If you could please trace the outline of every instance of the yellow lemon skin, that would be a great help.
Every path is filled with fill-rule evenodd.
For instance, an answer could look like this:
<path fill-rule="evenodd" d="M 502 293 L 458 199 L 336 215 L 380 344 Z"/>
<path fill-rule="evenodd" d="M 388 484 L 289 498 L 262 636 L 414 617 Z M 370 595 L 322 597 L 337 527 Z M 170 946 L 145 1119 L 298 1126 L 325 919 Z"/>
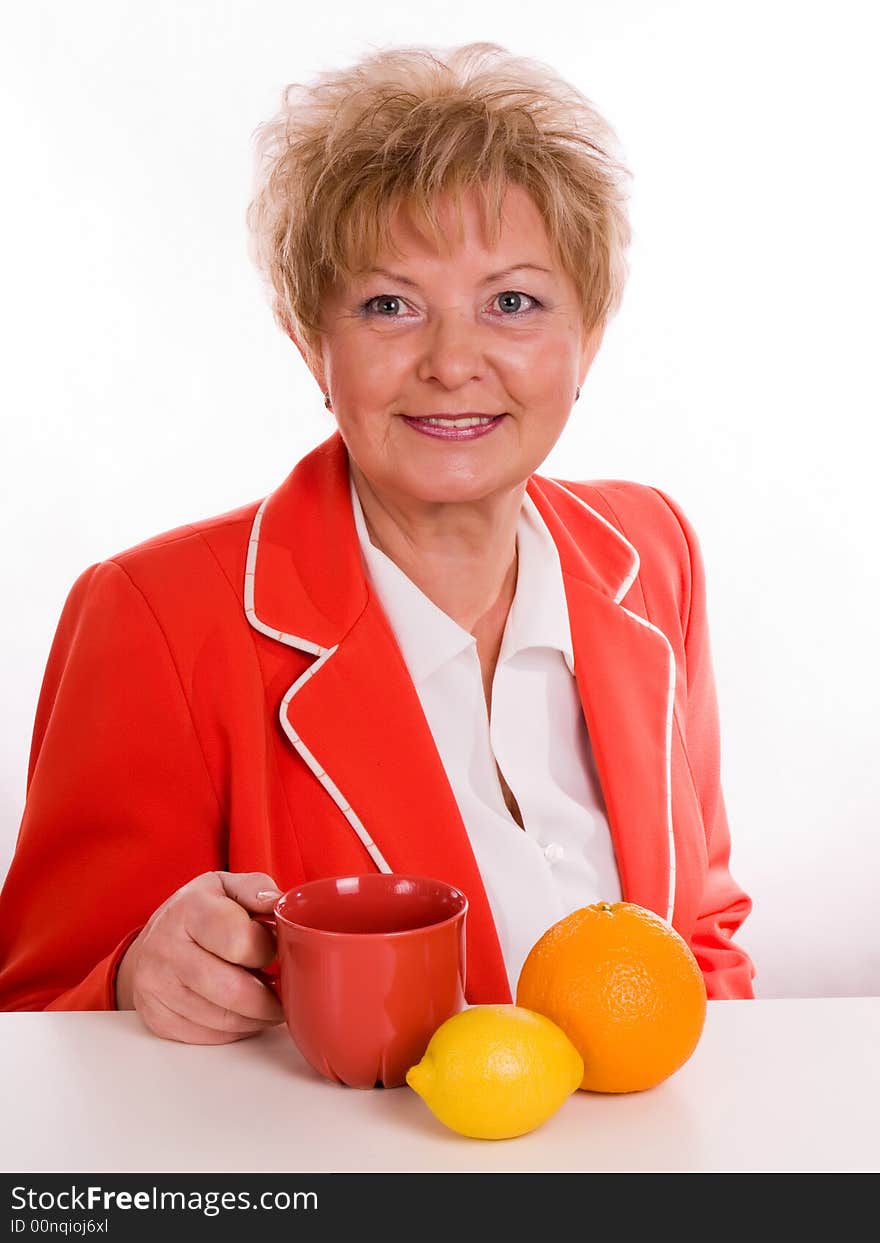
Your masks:
<path fill-rule="evenodd" d="M 530 1132 L 547 1120 L 580 1085 L 584 1071 L 582 1057 L 561 1028 L 543 1015 L 513 1004 L 473 1005 L 448 1019 L 435 1031 L 420 1062 L 409 1069 L 405 1081 L 418 1094 L 441 1123 L 461 1135 L 483 1139 L 508 1139 Z"/>

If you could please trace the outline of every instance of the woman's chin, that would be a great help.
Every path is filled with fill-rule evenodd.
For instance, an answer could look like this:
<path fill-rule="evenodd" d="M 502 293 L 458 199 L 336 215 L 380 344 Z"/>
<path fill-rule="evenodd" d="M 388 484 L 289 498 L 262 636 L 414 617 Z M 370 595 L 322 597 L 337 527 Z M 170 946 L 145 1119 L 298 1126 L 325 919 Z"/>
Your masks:
<path fill-rule="evenodd" d="M 402 474 L 398 482 L 398 490 L 416 500 L 425 503 L 466 504 L 480 501 L 493 494 L 511 490 L 523 481 L 512 476 L 510 469 L 504 470 L 497 468 L 478 471 L 470 471 L 434 469 L 430 473 L 409 470 Z"/>

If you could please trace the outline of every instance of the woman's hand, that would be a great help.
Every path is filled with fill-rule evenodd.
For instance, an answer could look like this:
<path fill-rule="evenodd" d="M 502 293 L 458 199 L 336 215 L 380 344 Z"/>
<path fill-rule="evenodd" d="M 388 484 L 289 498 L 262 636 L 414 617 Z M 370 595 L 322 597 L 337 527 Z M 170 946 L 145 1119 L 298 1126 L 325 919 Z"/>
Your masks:
<path fill-rule="evenodd" d="M 117 974 L 117 1009 L 136 1009 L 146 1026 L 160 1037 L 195 1044 L 223 1044 L 254 1035 L 283 1021 L 282 1006 L 272 990 L 245 968 L 263 967 L 276 956 L 272 933 L 248 916 L 248 912 L 267 913 L 280 895 L 274 880 L 265 874 L 215 871 L 200 875 L 175 892 L 154 914 L 124 955 Z"/>

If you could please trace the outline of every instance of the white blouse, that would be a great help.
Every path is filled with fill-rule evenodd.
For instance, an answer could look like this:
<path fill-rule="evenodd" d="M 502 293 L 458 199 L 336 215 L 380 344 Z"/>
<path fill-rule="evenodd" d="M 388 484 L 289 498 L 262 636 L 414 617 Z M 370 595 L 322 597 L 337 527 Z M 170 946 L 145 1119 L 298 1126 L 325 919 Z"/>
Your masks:
<path fill-rule="evenodd" d="M 535 504 L 525 492 L 517 529 L 518 569 L 516 591 L 506 623 L 492 685 L 491 720 L 487 708 L 475 638 L 439 608 L 370 540 L 358 494 L 350 473 L 352 505 L 367 576 L 391 626 L 412 679 L 463 820 L 493 914 L 513 998 L 521 967 L 532 945 L 556 921 L 586 904 L 621 900 L 620 883 L 603 798 L 574 675 L 574 659 L 561 567 L 556 546 Z M 517 801 L 524 824 L 521 830 L 505 804 L 495 762 Z"/>

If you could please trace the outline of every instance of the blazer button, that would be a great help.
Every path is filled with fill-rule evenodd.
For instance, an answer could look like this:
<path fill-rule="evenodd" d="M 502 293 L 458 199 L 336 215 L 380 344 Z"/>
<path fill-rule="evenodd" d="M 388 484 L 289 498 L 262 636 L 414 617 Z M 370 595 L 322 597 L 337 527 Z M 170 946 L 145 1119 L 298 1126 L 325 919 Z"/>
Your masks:
<path fill-rule="evenodd" d="M 552 864 L 558 862 L 564 858 L 565 850 L 559 843 L 549 843 L 544 849 L 544 855 L 547 861 Z"/>

